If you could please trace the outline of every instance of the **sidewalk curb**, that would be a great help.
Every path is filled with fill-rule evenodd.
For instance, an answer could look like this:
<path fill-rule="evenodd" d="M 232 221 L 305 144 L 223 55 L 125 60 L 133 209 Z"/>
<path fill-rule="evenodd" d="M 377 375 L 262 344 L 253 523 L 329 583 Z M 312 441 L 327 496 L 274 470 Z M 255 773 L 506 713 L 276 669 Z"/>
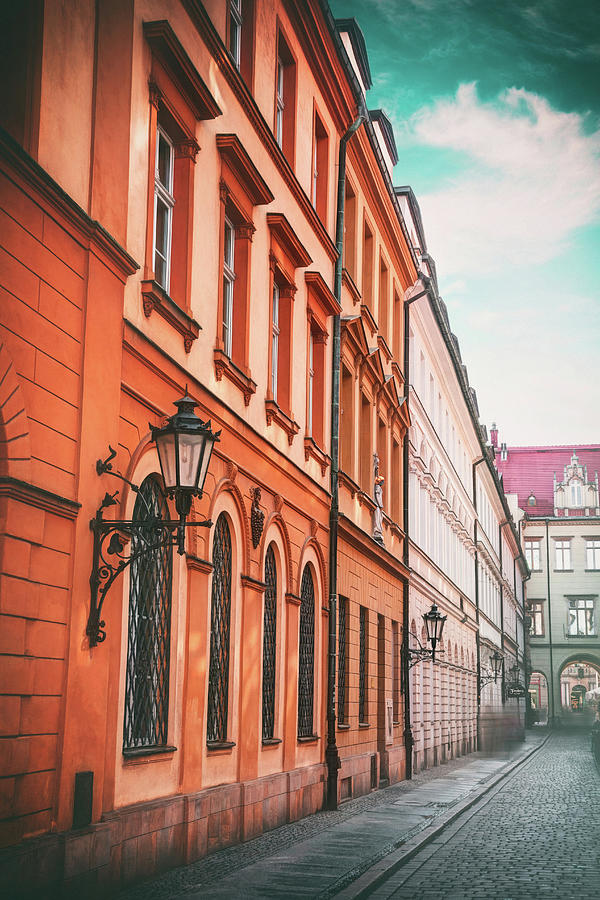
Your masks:
<path fill-rule="evenodd" d="M 460 802 L 449 811 L 438 816 L 433 822 L 411 838 L 399 843 L 397 849 L 392 851 L 371 866 L 361 875 L 336 891 L 334 885 L 320 896 L 325 897 L 334 897 L 343 900 L 363 900 L 407 862 L 433 840 L 446 828 L 473 806 L 501 782 L 527 761 L 545 745 L 552 735 L 550 731 L 539 744 L 502 769 L 471 796 Z"/>

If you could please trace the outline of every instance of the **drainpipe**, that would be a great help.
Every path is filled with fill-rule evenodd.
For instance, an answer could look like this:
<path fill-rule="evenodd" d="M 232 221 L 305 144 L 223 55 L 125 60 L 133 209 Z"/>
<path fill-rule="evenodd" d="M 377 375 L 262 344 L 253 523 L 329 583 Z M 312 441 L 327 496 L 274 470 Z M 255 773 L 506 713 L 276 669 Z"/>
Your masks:
<path fill-rule="evenodd" d="M 410 625 L 409 606 L 409 580 L 403 580 L 403 619 L 402 642 L 402 681 L 404 688 L 404 738 L 406 762 L 406 779 L 410 780 L 412 776 L 413 737 L 411 723 L 410 702 L 409 629 Z M 417 300 L 429 293 L 431 278 L 419 272 L 419 280 L 426 286 L 424 290 L 404 301 L 404 403 L 409 404 L 410 353 L 409 327 L 410 321 L 410 305 Z M 408 435 L 406 433 L 403 444 L 403 529 L 404 533 L 403 550 L 403 564 L 409 569 L 409 527 L 410 523 L 409 508 L 409 450 Z"/>
<path fill-rule="evenodd" d="M 327 714 L 327 745 L 325 754 L 327 767 L 327 809 L 336 810 L 338 803 L 338 770 L 341 766 L 336 739 L 336 637 L 337 615 L 337 578 L 339 503 L 338 477 L 339 469 L 339 401 L 341 349 L 341 320 L 339 313 L 333 317 L 332 358 L 331 446 L 331 493 L 329 559 L 329 618 L 328 651 Z M 338 167 L 336 230 L 337 259 L 335 263 L 334 296 L 341 307 L 345 194 L 346 149 L 348 142 L 368 116 L 362 103 L 357 117 L 340 141 Z"/>
<path fill-rule="evenodd" d="M 548 714 L 548 726 L 553 728 L 555 717 L 554 675 L 553 664 L 552 631 L 551 602 L 551 587 L 550 564 L 549 535 L 549 524 L 548 519 L 545 519 L 546 545 L 547 577 L 548 611 L 548 630 L 549 652 L 550 674 L 550 693 L 549 702 L 550 706 Z"/>

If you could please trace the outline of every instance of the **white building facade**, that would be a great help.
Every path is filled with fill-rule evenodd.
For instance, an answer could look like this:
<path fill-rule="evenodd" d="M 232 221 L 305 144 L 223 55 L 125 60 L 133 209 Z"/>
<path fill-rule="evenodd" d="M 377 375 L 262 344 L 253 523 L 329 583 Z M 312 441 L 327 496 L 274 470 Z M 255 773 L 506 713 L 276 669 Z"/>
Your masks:
<path fill-rule="evenodd" d="M 508 698 L 506 671 L 517 663 L 521 671 L 520 682 L 524 682 L 523 575 L 526 570 L 518 539 L 493 463 L 493 452 L 478 421 L 476 399 L 460 357 L 458 342 L 450 330 L 446 308 L 438 295 L 433 260 L 428 256 L 418 205 L 410 188 L 397 189 L 410 238 L 421 259 L 421 270 L 432 280 L 428 291 L 408 304 L 408 361 L 410 429 L 408 454 L 409 560 L 409 601 L 412 648 L 425 643 L 422 617 L 434 602 L 447 618 L 443 636 L 443 646 L 435 661 L 419 661 L 410 666 L 410 697 L 414 771 L 517 735 L 524 725 L 524 702 Z M 493 654 L 504 656 L 509 666 L 501 666 L 495 683 L 491 678 Z"/>

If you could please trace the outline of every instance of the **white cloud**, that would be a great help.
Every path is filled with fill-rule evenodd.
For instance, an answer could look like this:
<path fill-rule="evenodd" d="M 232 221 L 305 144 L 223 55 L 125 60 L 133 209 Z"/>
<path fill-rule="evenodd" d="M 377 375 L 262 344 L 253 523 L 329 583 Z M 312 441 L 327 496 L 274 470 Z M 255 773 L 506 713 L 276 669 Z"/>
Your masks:
<path fill-rule="evenodd" d="M 508 266 L 533 265 L 549 261 L 565 250 L 576 230 L 597 220 L 600 209 L 600 132 L 585 134 L 583 116 L 554 110 L 545 98 L 522 89 L 511 88 L 502 93 L 495 102 L 482 102 L 478 96 L 475 83 L 460 85 L 455 97 L 440 100 L 414 114 L 410 124 L 412 139 L 417 143 L 464 154 L 467 160 L 466 169 L 440 190 L 419 196 L 429 247 L 444 277 L 477 273 L 500 272 Z"/>

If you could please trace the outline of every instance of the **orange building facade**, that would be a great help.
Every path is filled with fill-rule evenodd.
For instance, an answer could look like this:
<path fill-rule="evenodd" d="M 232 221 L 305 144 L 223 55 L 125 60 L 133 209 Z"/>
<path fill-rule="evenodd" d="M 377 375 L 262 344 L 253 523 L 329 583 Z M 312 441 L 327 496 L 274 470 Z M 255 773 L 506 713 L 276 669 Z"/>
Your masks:
<path fill-rule="evenodd" d="M 356 118 L 364 86 L 350 37 L 318 2 L 113 0 L 57 5 L 34 0 L 11 13 L 0 141 L 2 240 L 0 325 L 1 811 L 2 872 L 7 883 L 102 891 L 185 862 L 323 808 L 325 801 L 328 688 L 330 473 L 333 322 L 341 312 L 341 412 L 335 737 L 340 758 L 338 800 L 405 777 L 400 660 L 403 615 L 402 446 L 409 421 L 402 395 L 402 304 L 418 273 L 389 180 L 393 138 L 385 118 L 373 113 L 348 144 L 342 296 L 335 292 L 337 168 L 340 141 Z M 184 392 L 196 402 L 198 415 L 220 433 L 201 500 L 195 501 L 190 518 L 212 526 L 187 528 L 185 554 L 156 548 L 127 566 L 107 590 L 98 628 L 90 628 L 91 521 L 104 502 L 103 518 L 135 522 L 141 535 L 149 516 L 177 517 L 162 489 L 158 456 L 148 427 L 162 424 Z M 374 501 L 374 452 L 383 481 L 383 508 Z M 140 547 L 124 528 L 121 539 L 125 554 Z"/>

